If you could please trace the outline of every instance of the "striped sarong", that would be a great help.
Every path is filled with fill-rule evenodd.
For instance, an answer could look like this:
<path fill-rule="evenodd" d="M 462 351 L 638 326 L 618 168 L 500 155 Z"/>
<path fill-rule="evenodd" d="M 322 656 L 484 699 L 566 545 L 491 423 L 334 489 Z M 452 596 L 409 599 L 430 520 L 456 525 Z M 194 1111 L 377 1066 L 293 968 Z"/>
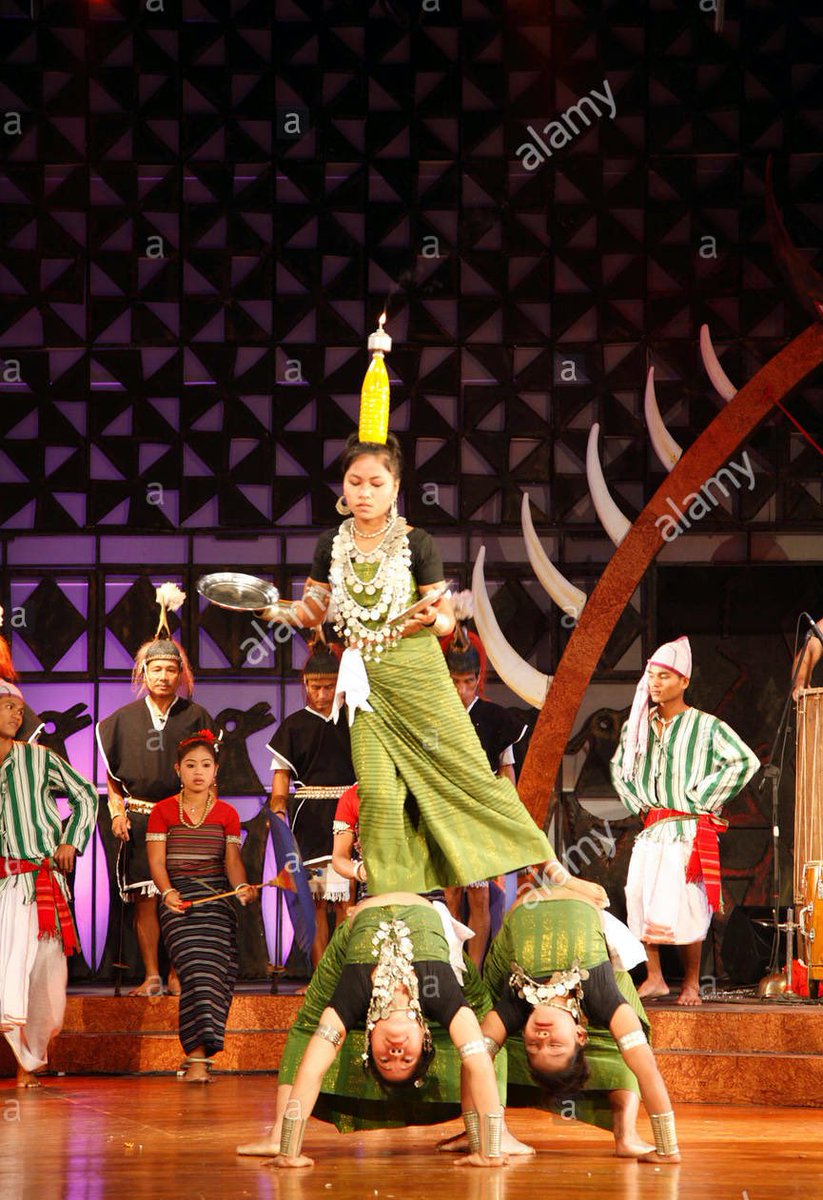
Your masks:
<path fill-rule="evenodd" d="M 510 782 L 493 774 L 469 717 L 453 685 L 439 643 L 430 633 L 422 632 L 403 639 L 378 662 L 367 663 L 372 712 L 358 711 L 351 730 L 351 746 L 360 799 L 360 840 L 371 895 L 400 890 L 423 893 L 440 887 L 465 885 L 555 857 L 545 836 L 536 826 Z"/>
<path fill-rule="evenodd" d="M 160 922 L 164 940 L 181 985 L 179 1012 L 179 1037 L 186 1055 L 202 1045 L 206 1056 L 211 1056 L 223 1049 L 226 1025 L 238 968 L 237 939 L 237 919 L 233 899 L 226 898 L 176 914 L 161 904 Z M 230 889 L 226 876 L 209 875 L 207 879 L 169 873 L 171 882 L 185 900 L 192 900 Z"/>

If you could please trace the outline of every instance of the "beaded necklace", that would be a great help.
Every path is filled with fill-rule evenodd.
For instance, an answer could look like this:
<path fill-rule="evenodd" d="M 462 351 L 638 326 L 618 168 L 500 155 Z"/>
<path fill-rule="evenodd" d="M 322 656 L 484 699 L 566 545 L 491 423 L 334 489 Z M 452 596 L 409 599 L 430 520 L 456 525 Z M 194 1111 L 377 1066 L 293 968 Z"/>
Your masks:
<path fill-rule="evenodd" d="M 180 824 L 193 829 L 199 828 L 203 823 L 206 816 L 213 806 L 215 799 L 214 795 L 209 794 L 202 813 L 199 818 L 195 820 L 187 816 L 184 811 L 183 796 L 183 790 L 182 787 L 178 797 L 179 818 Z"/>
<path fill-rule="evenodd" d="M 512 972 L 508 983 L 520 998 L 526 1000 L 533 1008 L 542 1005 L 560 1008 L 571 1013 L 577 1024 L 582 1024 L 584 1020 L 581 1004 L 583 995 L 582 982 L 589 977 L 589 971 L 580 967 L 576 959 L 571 968 L 554 972 L 546 982 L 540 983 L 532 978 L 515 961 L 510 964 Z"/>
<path fill-rule="evenodd" d="M 381 921 L 372 938 L 372 956 L 378 959 L 372 978 L 372 993 L 366 1017 L 367 1043 L 378 1019 L 386 1019 L 393 1011 L 406 1011 L 410 1019 L 421 1025 L 424 1032 L 424 1049 L 431 1045 L 431 1035 L 424 1019 L 419 997 L 419 982 L 414 969 L 414 948 L 410 929 L 404 921 L 394 918 L 388 921 Z M 395 994 L 400 985 L 408 992 L 409 1002 L 401 1006 L 395 1005 Z M 368 1060 L 368 1048 L 362 1056 L 364 1062 Z"/>
<path fill-rule="evenodd" d="M 354 522 L 352 518 L 343 522 L 333 542 L 329 575 L 335 606 L 335 629 L 348 645 L 361 649 L 365 660 L 380 661 L 381 654 L 396 643 L 401 633 L 400 628 L 389 623 L 408 606 L 411 553 L 405 520 L 399 517 L 390 523 L 380 543 L 371 550 L 360 550 L 354 539 Z M 362 582 L 355 570 L 355 565 L 377 564 L 376 572 L 369 582 Z M 361 595 L 378 597 L 376 602 L 368 605 L 360 603 L 358 599 Z M 365 621 L 380 621 L 378 628 L 370 628 Z"/>

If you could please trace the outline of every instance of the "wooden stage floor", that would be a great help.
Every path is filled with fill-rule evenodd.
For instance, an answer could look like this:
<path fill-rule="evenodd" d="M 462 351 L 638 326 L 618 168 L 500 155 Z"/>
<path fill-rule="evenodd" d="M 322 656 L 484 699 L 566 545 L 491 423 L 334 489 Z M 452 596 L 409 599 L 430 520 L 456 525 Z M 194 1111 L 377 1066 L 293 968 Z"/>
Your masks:
<path fill-rule="evenodd" d="M 0 1196 L 5 1200 L 309 1200 L 327 1196 L 335 1200 L 521 1200 L 536 1194 L 543 1200 L 783 1200 L 813 1200 L 823 1194 L 823 1112 L 811 1109 L 678 1106 L 678 1125 L 684 1160 L 680 1167 L 662 1168 L 614 1159 L 608 1135 L 571 1122 L 528 1111 L 509 1112 L 512 1131 L 536 1146 L 538 1156 L 489 1171 L 456 1169 L 453 1156 L 434 1153 L 434 1140 L 457 1125 L 341 1136 L 330 1127 L 311 1121 L 305 1148 L 317 1161 L 313 1170 L 278 1172 L 258 1161 L 235 1158 L 235 1143 L 259 1134 L 272 1119 L 275 1080 L 235 1075 L 218 1077 L 212 1087 L 186 1087 L 172 1077 L 105 1078 L 49 1078 L 37 1092 L 18 1092 L 9 1080 L 0 1084 Z"/>

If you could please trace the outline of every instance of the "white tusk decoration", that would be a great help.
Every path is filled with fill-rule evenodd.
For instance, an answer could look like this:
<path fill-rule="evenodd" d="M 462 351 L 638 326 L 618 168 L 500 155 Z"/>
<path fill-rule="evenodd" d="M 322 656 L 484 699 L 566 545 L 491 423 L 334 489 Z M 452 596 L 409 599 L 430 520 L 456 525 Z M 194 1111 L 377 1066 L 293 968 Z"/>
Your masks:
<path fill-rule="evenodd" d="M 529 494 L 524 492 L 521 508 L 521 521 L 523 534 L 529 560 L 536 577 L 552 600 L 568 615 L 576 621 L 580 616 L 588 596 L 573 584 L 556 568 L 543 549 L 531 519 Z"/>
<path fill-rule="evenodd" d="M 474 599 L 474 620 L 488 657 L 503 682 L 517 695 L 528 704 L 540 709 L 544 703 L 553 678 L 539 671 L 523 659 L 505 638 L 496 619 L 486 587 L 484 575 L 485 547 L 481 545 L 473 571 L 472 588 Z"/>
<path fill-rule="evenodd" d="M 703 323 L 700 330 L 700 348 L 703 362 L 710 380 L 718 394 L 728 402 L 735 396 L 738 390 L 726 374 L 720 363 L 713 346 L 708 325 Z"/>
<path fill-rule="evenodd" d="M 652 445 L 658 458 L 666 471 L 671 471 L 682 455 L 682 449 L 669 432 L 664 422 L 657 403 L 654 382 L 654 367 L 649 367 L 644 401 L 645 417 Z"/>
<path fill-rule="evenodd" d="M 631 523 L 620 510 L 610 495 L 601 467 L 598 450 L 599 423 L 594 423 L 591 428 L 587 446 L 586 461 L 586 470 L 590 493 L 599 519 L 605 531 L 615 546 L 619 546 L 631 527 Z"/>

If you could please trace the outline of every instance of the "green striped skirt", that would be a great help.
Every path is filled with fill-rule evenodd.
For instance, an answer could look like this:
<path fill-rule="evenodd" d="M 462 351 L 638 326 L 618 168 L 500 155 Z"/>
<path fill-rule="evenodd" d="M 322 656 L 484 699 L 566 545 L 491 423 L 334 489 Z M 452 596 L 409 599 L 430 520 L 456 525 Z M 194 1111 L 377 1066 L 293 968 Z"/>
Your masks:
<path fill-rule="evenodd" d="M 360 840 L 371 895 L 397 890 L 424 892 L 440 887 L 463 885 L 555 858 L 550 845 L 521 802 L 512 783 L 493 774 L 470 719 L 452 683 L 439 643 L 432 634 L 421 632 L 401 640 L 379 663 L 367 662 L 373 712 L 358 711 L 351 732 L 352 753 L 360 798 Z"/>

